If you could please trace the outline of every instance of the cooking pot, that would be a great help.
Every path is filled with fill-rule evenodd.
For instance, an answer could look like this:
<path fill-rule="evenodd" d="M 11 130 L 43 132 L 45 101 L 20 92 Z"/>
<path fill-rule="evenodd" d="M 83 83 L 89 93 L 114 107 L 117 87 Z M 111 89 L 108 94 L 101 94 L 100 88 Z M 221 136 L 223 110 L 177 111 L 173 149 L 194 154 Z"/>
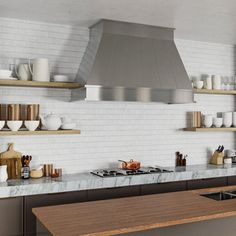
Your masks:
<path fill-rule="evenodd" d="M 132 158 L 130 161 L 126 161 L 128 162 L 121 160 L 117 160 L 121 162 L 122 162 L 122 169 L 129 170 L 136 170 L 140 169 L 140 164 L 141 166 L 140 162 L 136 161 L 135 162 Z"/>

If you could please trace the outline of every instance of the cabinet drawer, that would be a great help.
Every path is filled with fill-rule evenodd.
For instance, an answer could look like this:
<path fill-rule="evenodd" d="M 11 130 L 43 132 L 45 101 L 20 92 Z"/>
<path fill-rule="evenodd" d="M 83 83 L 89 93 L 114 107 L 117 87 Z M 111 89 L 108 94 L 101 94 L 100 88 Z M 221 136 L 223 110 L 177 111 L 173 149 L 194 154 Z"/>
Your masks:
<path fill-rule="evenodd" d="M 228 185 L 236 185 L 236 176 L 229 176 L 228 179 Z"/>
<path fill-rule="evenodd" d="M 141 188 L 141 193 L 142 195 L 149 194 L 164 193 L 169 192 L 182 191 L 186 190 L 186 181 L 175 181 L 177 182 L 162 183 L 154 184 L 142 185 Z"/>
<path fill-rule="evenodd" d="M 227 178 L 228 177 L 223 177 L 219 178 L 215 178 L 205 179 L 195 180 L 191 180 L 187 182 L 187 186 L 188 190 L 199 189 L 203 188 L 218 187 L 223 186 L 227 186 L 228 183 Z"/>
<path fill-rule="evenodd" d="M 128 186 L 130 187 L 125 187 L 111 188 L 103 189 L 89 190 L 88 193 L 88 199 L 89 201 L 100 200 L 117 198 L 135 196 L 140 195 L 140 187 L 138 186 Z"/>

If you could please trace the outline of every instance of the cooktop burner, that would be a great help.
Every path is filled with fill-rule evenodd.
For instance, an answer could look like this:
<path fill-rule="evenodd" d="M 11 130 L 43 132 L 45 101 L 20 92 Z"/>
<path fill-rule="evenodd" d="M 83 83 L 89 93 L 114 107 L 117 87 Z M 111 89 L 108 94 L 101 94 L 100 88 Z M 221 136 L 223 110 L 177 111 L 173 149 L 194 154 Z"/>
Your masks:
<path fill-rule="evenodd" d="M 148 174 L 169 172 L 173 172 L 173 171 L 161 168 L 162 167 L 144 167 L 137 170 L 131 170 L 115 169 L 111 169 L 97 170 L 90 172 L 93 174 L 102 177 L 113 177 L 122 176 L 137 175 Z"/>

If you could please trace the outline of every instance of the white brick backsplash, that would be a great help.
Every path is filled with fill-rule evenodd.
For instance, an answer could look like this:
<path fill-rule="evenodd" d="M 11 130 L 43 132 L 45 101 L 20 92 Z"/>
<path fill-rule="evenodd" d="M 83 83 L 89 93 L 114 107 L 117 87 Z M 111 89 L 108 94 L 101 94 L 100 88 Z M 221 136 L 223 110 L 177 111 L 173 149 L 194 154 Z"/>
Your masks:
<path fill-rule="evenodd" d="M 200 110 L 206 113 L 215 113 L 221 111 L 234 111 L 235 101 L 233 96 L 224 95 L 195 95 L 196 104 L 173 105 L 149 103 L 115 102 L 87 102 L 83 101 L 69 102 L 70 96 L 70 90 L 34 88 L 24 88 L 0 87 L 0 103 L 40 103 L 42 113 L 53 112 L 62 115 L 69 114 L 81 130 L 81 135 L 51 136 L 35 136 L 1 137 L 0 151 L 5 151 L 7 143 L 14 142 L 15 148 L 26 154 L 32 154 L 35 162 L 39 163 L 52 162 L 57 166 L 63 168 L 65 173 L 83 172 L 98 168 L 104 168 L 114 164 L 119 159 L 136 158 L 146 165 L 158 164 L 164 166 L 173 166 L 175 162 L 175 151 L 180 151 L 189 155 L 188 164 L 199 164 L 206 163 L 209 156 L 209 151 L 215 148 L 220 144 L 224 144 L 226 148 L 235 148 L 235 135 L 231 133 L 201 133 L 183 132 L 181 129 L 187 126 L 186 111 Z M 51 73 L 67 73 L 74 77 L 77 71 L 87 45 L 89 37 L 89 32 L 87 28 L 0 18 L 0 68 L 5 69 L 18 58 L 46 57 L 50 59 Z M 198 76 L 206 74 L 235 75 L 235 52 L 234 45 L 225 45 L 176 39 L 176 43 L 189 76 Z"/>

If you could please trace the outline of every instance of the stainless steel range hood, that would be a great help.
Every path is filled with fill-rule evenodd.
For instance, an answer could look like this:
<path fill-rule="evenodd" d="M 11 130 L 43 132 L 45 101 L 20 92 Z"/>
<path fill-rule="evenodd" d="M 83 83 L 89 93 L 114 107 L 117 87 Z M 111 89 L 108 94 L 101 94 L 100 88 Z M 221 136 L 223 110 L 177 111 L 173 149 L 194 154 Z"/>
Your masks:
<path fill-rule="evenodd" d="M 104 100 L 105 101 L 133 101 L 154 102 L 177 103 L 189 103 L 193 102 L 193 97 L 192 86 L 174 42 L 174 29 L 122 22 L 107 20 L 101 20 L 90 28 L 90 40 L 78 71 L 76 80 L 85 86 L 79 90 L 72 90 L 72 97 L 75 99 L 82 99 L 96 101 Z"/>

